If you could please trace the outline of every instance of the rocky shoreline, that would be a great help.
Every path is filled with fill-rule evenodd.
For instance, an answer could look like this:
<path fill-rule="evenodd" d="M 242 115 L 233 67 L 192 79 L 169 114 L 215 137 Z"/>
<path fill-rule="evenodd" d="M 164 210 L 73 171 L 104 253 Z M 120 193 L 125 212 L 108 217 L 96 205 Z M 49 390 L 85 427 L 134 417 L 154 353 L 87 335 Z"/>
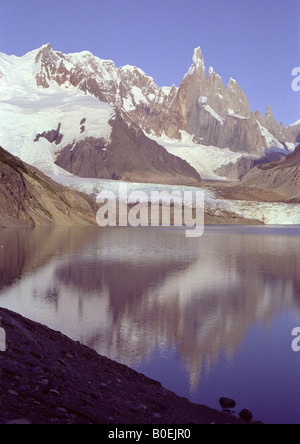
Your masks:
<path fill-rule="evenodd" d="M 194 404 L 166 389 L 158 382 L 148 378 L 125 366 L 99 355 L 93 350 L 45 326 L 25 318 L 18 314 L 0 307 L 0 326 L 6 333 L 6 350 L 0 352 L 0 424 L 245 424 L 246 422 L 235 416 L 200 405 Z"/>

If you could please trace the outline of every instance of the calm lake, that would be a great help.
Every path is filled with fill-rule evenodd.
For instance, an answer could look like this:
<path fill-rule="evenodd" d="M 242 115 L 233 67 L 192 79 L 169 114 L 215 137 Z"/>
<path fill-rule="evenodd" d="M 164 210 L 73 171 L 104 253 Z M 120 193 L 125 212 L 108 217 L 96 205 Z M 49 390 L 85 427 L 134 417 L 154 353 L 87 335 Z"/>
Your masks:
<path fill-rule="evenodd" d="M 64 228 L 8 229 L 0 231 L 0 261 L 0 305 L 57 330 L 93 348 L 99 353 L 125 364 L 160 382 L 167 388 L 196 402 L 220 409 L 218 401 L 222 395 L 236 399 L 236 413 L 245 408 L 252 410 L 255 419 L 267 423 L 300 423 L 300 353 L 292 350 L 292 330 L 300 325 L 300 227 L 230 227 L 206 227 L 203 237 L 186 239 L 183 229 L 139 228 Z"/>

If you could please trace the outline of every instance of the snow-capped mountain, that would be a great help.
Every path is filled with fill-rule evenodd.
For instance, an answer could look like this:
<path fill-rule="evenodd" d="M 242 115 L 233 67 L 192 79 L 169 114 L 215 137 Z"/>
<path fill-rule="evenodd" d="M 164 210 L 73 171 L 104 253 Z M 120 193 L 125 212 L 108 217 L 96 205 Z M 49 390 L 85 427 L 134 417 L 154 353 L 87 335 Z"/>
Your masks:
<path fill-rule="evenodd" d="M 225 88 L 220 76 L 210 67 L 207 73 L 200 48 L 195 48 L 192 63 L 179 87 L 160 87 L 140 69 L 129 65 L 117 68 L 112 61 L 99 59 L 89 52 L 66 54 L 53 50 L 48 44 L 21 57 L 0 54 L 0 145 L 27 162 L 53 174 L 65 174 L 65 170 L 79 176 L 167 183 L 188 183 L 198 181 L 202 178 L 225 178 L 238 179 L 256 164 L 285 155 L 294 149 L 300 130 L 299 124 L 287 128 L 277 123 L 269 106 L 264 118 L 259 112 L 253 113 L 245 95 L 235 80 L 231 79 Z"/>
<path fill-rule="evenodd" d="M 200 181 L 200 176 L 186 161 L 169 153 L 154 141 L 146 137 L 144 133 L 121 109 L 110 102 L 101 92 L 101 88 L 108 94 L 107 89 L 111 91 L 116 81 L 112 62 L 98 60 L 88 53 L 67 57 L 72 63 L 47 46 L 27 54 L 23 57 L 0 55 L 0 145 L 26 162 L 51 175 L 66 175 L 68 171 L 79 176 L 167 183 L 195 183 Z M 102 69 L 99 76 L 104 82 L 100 86 L 90 74 L 95 69 L 95 65 Z M 68 78 L 65 71 L 68 67 Z"/>

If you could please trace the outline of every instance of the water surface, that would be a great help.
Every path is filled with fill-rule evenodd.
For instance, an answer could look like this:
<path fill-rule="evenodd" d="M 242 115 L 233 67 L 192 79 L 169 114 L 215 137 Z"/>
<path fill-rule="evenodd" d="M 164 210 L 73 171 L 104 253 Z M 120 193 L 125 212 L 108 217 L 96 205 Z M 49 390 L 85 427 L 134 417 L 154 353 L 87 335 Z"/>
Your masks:
<path fill-rule="evenodd" d="M 293 327 L 300 326 L 300 227 L 206 227 L 204 236 L 200 238 L 186 238 L 182 229 L 138 228 L 62 228 L 57 227 L 0 231 L 0 261 L 0 305 L 57 330 L 93 348 L 99 353 L 123 363 L 161 382 L 164 386 L 194 402 L 205 404 L 219 409 L 218 400 L 222 395 L 232 397 L 237 401 L 236 414 L 243 408 L 252 409 L 255 419 L 270 423 L 300 423 L 300 354 L 291 349 Z"/>

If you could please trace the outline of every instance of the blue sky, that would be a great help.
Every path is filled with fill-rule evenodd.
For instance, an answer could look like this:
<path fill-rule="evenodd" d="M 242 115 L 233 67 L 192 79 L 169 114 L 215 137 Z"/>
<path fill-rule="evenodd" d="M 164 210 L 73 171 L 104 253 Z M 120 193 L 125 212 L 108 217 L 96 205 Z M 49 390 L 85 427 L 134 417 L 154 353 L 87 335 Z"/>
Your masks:
<path fill-rule="evenodd" d="M 286 125 L 300 119 L 300 92 L 294 92 L 291 87 L 293 67 L 300 66 L 300 0 L 105 0 L 0 0 L 0 52 L 20 56 L 47 43 L 51 44 L 54 49 L 66 53 L 88 50 L 101 58 L 113 60 L 118 67 L 127 64 L 136 65 L 152 76 L 159 86 L 170 86 L 174 83 L 178 86 L 191 64 L 194 47 L 201 46 L 206 67 L 212 66 L 222 78 L 225 86 L 231 76 L 239 83 L 247 96 L 253 111 L 258 110 L 264 115 L 268 104 L 272 106 L 275 118 Z"/>

